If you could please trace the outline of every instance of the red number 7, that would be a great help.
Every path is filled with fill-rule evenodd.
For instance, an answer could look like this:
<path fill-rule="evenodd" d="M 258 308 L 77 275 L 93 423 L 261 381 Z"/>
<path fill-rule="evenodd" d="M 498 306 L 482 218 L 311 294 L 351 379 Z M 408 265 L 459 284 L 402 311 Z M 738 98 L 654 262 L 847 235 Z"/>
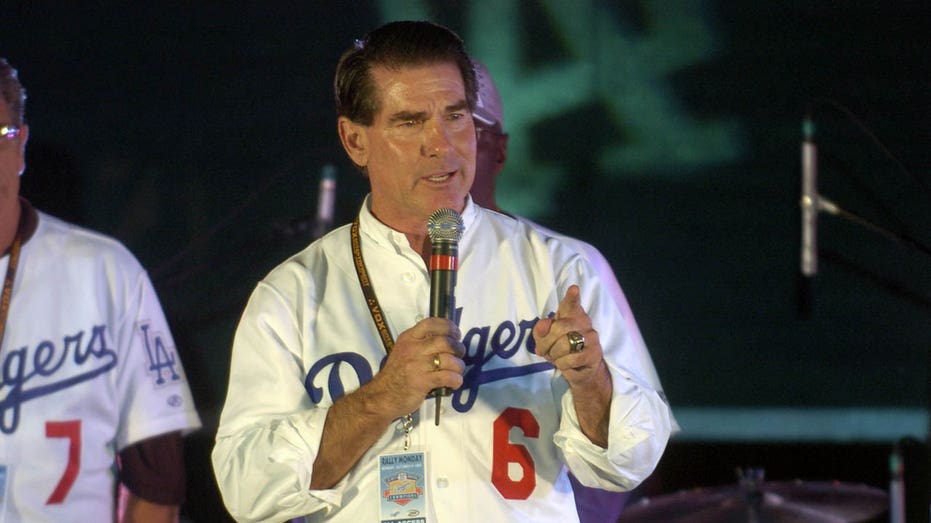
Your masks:
<path fill-rule="evenodd" d="M 66 468 L 55 489 L 46 502 L 47 505 L 62 503 L 76 480 L 80 469 L 81 439 L 81 420 L 72 420 L 61 422 L 46 422 L 46 438 L 69 438 L 68 460 Z"/>

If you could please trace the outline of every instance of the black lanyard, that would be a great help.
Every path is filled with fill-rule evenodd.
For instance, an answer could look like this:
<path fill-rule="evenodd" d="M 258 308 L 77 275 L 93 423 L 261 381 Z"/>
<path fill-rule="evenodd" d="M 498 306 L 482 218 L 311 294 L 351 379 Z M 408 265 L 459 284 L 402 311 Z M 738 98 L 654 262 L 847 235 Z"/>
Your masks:
<path fill-rule="evenodd" d="M 350 229 L 352 250 L 355 268 L 357 273 L 358 279 L 374 323 L 377 329 L 386 352 L 390 354 L 394 344 L 394 340 L 387 326 L 383 313 L 372 285 L 362 257 L 359 229 L 359 220 L 357 216 Z M 411 435 L 413 424 L 413 412 L 401 418 L 404 430 L 404 438 L 403 451 L 410 449 Z"/>
<path fill-rule="evenodd" d="M 359 233 L 359 220 L 358 216 L 354 221 L 351 228 L 351 244 L 355 269 L 368 307 L 387 354 L 393 349 L 394 341 L 385 321 L 385 318 L 372 285 L 362 257 L 360 236 Z"/>

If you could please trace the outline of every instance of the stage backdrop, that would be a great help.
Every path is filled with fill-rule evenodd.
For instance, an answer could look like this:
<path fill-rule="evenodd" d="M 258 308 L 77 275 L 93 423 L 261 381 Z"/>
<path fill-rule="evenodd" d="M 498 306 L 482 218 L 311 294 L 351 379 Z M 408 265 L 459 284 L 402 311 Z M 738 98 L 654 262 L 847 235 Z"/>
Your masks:
<path fill-rule="evenodd" d="M 500 182 L 502 207 L 596 244 L 611 262 L 624 288 L 683 429 L 680 440 L 893 442 L 903 436 L 926 437 L 931 343 L 931 256 L 855 222 L 822 214 L 818 225 L 819 269 L 809 288 L 807 317 L 798 313 L 800 141 L 806 112 L 814 122 L 819 150 L 819 190 L 824 197 L 886 230 L 931 245 L 931 192 L 929 188 L 931 109 L 931 9 L 927 2 L 530 1 L 503 0 L 463 2 L 385 1 L 360 2 L 19 2 L 3 9 L 0 53 L 16 65 L 29 92 L 28 117 L 31 128 L 24 192 L 41 208 L 115 236 L 128 245 L 148 268 L 161 296 L 210 433 L 224 397 L 230 344 L 240 312 L 257 279 L 308 242 L 320 175 L 328 165 L 337 171 L 337 223 L 350 221 L 366 193 L 366 182 L 347 162 L 336 138 L 331 82 L 338 55 L 358 37 L 385 20 L 428 18 L 453 27 L 496 78 L 503 100 L 512 152 Z"/>

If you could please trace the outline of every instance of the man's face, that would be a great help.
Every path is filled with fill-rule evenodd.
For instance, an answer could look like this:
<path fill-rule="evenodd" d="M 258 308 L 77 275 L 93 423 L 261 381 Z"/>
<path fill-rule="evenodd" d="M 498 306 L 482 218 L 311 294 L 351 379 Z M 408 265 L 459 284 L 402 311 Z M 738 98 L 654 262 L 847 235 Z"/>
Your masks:
<path fill-rule="evenodd" d="M 400 229 L 424 223 L 435 209 L 447 207 L 461 212 L 474 177 L 476 146 L 476 139 L 473 121 L 465 96 L 465 88 L 459 69 L 452 62 L 391 70 L 381 67 L 373 68 L 372 75 L 380 101 L 380 108 L 371 126 L 358 126 L 364 151 L 351 154 L 355 162 L 366 167 L 372 190 L 372 211 L 382 222 Z"/>
<path fill-rule="evenodd" d="M 19 176 L 25 167 L 24 153 L 27 134 L 27 128 L 23 125 L 19 134 L 16 138 L 8 138 L 0 135 L 0 216 L 6 216 L 6 210 L 10 209 L 18 197 L 20 183 Z M 0 127 L 11 125 L 16 125 L 6 101 L 0 100 Z"/>

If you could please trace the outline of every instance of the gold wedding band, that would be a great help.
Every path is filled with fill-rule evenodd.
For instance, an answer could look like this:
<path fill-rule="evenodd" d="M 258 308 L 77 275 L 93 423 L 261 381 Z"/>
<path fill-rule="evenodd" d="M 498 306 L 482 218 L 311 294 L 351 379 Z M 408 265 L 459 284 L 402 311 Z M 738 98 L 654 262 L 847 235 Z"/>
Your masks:
<path fill-rule="evenodd" d="M 440 370 L 441 363 L 440 360 L 440 355 L 436 352 L 433 357 L 433 370 L 436 371 Z"/>
<path fill-rule="evenodd" d="M 567 336 L 569 343 L 570 349 L 570 353 L 575 353 L 579 352 L 583 350 L 585 345 L 585 340 L 584 336 L 580 333 L 576 331 L 570 331 Z"/>

